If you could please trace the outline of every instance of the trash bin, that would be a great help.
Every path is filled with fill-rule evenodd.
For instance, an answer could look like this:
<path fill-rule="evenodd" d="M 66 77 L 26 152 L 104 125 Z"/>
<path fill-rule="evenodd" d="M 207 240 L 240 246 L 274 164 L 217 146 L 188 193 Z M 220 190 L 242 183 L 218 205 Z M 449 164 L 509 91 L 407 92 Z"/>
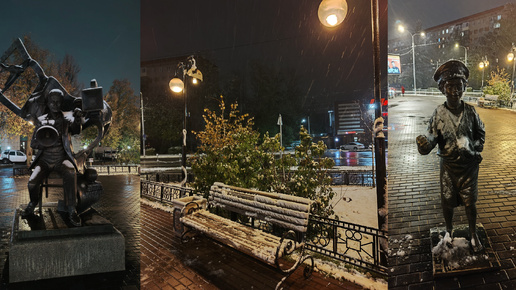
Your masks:
<path fill-rule="evenodd" d="M 173 200 L 173 226 L 174 230 L 177 235 L 182 235 L 184 229 L 182 224 L 180 220 L 181 212 L 186 205 L 189 204 L 185 211 L 187 213 L 188 209 L 197 206 L 191 202 L 195 203 L 202 209 L 206 209 L 207 205 L 207 200 L 199 196 L 189 196 Z"/>

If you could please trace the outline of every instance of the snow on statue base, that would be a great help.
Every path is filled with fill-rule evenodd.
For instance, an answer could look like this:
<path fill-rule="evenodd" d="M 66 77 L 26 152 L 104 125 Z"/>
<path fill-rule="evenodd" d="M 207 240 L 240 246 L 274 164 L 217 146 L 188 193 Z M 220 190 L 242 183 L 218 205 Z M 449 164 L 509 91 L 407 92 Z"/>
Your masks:
<path fill-rule="evenodd" d="M 431 246 L 432 251 L 433 271 L 434 277 L 442 277 L 466 274 L 477 272 L 492 271 L 500 268 L 500 263 L 491 247 L 489 239 L 483 225 L 479 223 L 477 226 L 477 234 L 484 248 L 481 252 L 474 254 L 470 244 L 469 229 L 469 225 L 456 225 L 452 233 L 453 239 L 446 234 L 445 227 L 430 228 Z"/>

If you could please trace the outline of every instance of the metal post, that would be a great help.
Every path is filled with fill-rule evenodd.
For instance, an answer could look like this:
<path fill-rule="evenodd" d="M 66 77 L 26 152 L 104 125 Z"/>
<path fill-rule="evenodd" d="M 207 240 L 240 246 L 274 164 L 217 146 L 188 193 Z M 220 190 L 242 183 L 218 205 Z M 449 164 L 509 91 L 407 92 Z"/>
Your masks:
<path fill-rule="evenodd" d="M 415 96 L 417 91 L 416 84 L 416 74 L 415 57 L 415 51 L 414 38 L 415 34 L 413 34 L 411 35 L 412 41 L 412 45 L 413 63 L 413 82 L 414 94 Z"/>
<path fill-rule="evenodd" d="M 187 120 L 187 88 L 186 73 L 184 66 L 182 69 L 183 71 L 183 76 L 184 88 L 183 90 L 184 108 L 183 131 L 182 132 L 183 137 L 182 148 L 182 157 L 181 164 L 182 178 L 181 185 L 182 187 L 186 186 L 187 177 L 186 166 L 186 152 L 187 130 L 187 124 L 186 126 Z"/>
<path fill-rule="evenodd" d="M 142 145 L 142 151 L 144 157 L 146 153 L 145 150 L 145 141 L 146 139 L 144 127 L 144 115 L 143 98 L 141 91 L 140 93 L 140 98 L 141 116 L 141 127 Z"/>
<path fill-rule="evenodd" d="M 514 93 L 514 89 L 515 85 L 514 80 L 515 75 L 516 59 L 516 55 L 515 56 L 512 61 L 513 61 L 512 75 L 511 80 L 511 92 L 510 99 L 512 103 Z M 513 43 L 512 42 L 511 52 L 514 54 L 512 55 L 516 54 L 516 48 L 515 44 Z"/>
<path fill-rule="evenodd" d="M 381 230 L 386 230 L 386 218 L 387 212 L 385 208 L 386 206 L 386 192 L 385 188 L 386 184 L 385 143 L 385 138 L 382 131 L 383 127 L 381 96 L 381 93 L 380 44 L 379 5 L 378 4 L 379 0 L 371 0 L 372 30 L 373 55 L 374 73 L 374 94 L 376 106 L 375 111 L 376 120 L 381 120 L 380 128 L 375 137 L 376 169 L 377 167 L 377 206 L 378 210 L 377 214 L 378 220 L 378 228 Z M 387 262 L 386 249 L 380 253 L 380 263 L 385 266 Z M 415 84 L 415 77 L 414 79 L 414 86 Z"/>

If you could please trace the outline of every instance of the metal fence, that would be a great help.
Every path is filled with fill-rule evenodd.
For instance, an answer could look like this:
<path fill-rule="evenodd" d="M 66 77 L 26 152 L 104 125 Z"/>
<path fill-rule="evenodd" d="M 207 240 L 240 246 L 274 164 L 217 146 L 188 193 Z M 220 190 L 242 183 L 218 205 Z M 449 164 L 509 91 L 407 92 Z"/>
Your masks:
<path fill-rule="evenodd" d="M 141 195 L 161 202 L 165 202 L 170 203 L 174 200 L 182 197 L 194 195 L 192 189 L 159 182 L 151 181 L 141 180 L 140 185 L 141 186 L 140 191 Z"/>
<path fill-rule="evenodd" d="M 96 170 L 98 175 L 106 175 L 127 174 L 139 174 L 140 170 L 140 166 L 136 165 L 95 165 L 91 166 L 87 167 Z"/>
<path fill-rule="evenodd" d="M 334 169 L 334 170 L 327 171 L 332 180 L 332 185 L 348 185 L 367 186 L 371 187 L 374 183 L 375 174 L 370 170 L 360 170 L 350 171 Z M 178 183 L 182 181 L 181 172 L 157 172 L 153 173 L 142 173 L 141 176 L 143 180 L 159 182 L 169 183 L 173 182 Z M 194 179 L 194 175 L 192 173 L 188 173 L 187 181 L 191 181 Z"/>
<path fill-rule="evenodd" d="M 182 173 L 180 172 L 157 172 L 152 173 L 141 173 L 141 177 L 143 180 L 150 181 L 169 183 L 174 183 L 172 182 L 178 183 L 182 181 Z M 187 180 L 192 182 L 193 178 L 193 174 L 192 173 L 188 173 Z"/>
<path fill-rule="evenodd" d="M 352 185 L 367 186 L 371 187 L 374 183 L 375 174 L 371 171 L 348 171 L 332 170 L 328 172 L 332 180 L 332 185 Z"/>
<path fill-rule="evenodd" d="M 387 275 L 387 266 L 381 264 L 386 262 L 381 260 L 380 243 L 387 243 L 387 233 L 378 229 L 314 215 L 311 215 L 309 221 L 308 240 L 306 244 L 308 250 L 382 275 Z M 141 180 L 141 195 L 151 199 L 171 204 L 173 200 L 194 194 L 192 189 L 184 188 L 174 185 L 145 180 Z M 256 225 L 262 229 L 273 228 L 260 224 Z"/>
<path fill-rule="evenodd" d="M 306 244 L 308 249 L 312 251 L 352 265 L 360 267 L 381 274 L 387 274 L 387 268 L 383 260 L 381 250 L 381 243 L 387 243 L 387 233 L 381 230 L 369 227 L 314 215 L 311 215 L 309 221 L 309 239 Z M 386 257 L 384 252 L 383 256 Z"/>

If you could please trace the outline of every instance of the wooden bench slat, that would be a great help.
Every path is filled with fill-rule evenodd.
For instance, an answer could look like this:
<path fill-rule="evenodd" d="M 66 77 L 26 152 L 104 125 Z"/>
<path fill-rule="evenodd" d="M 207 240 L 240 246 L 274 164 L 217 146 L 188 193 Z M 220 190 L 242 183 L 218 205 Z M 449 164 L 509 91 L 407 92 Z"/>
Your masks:
<path fill-rule="evenodd" d="M 204 210 L 201 210 L 184 217 L 180 220 L 187 226 L 193 227 L 214 239 L 247 254 L 258 258 L 271 265 L 274 265 L 277 248 L 280 242 L 280 238 L 270 234 L 265 233 L 257 229 L 254 229 L 210 213 Z M 216 229 L 212 226 L 216 224 Z"/>
<path fill-rule="evenodd" d="M 306 220 L 309 218 L 309 209 L 308 207 L 304 209 L 306 211 L 299 211 L 288 208 L 282 207 L 281 204 L 264 203 L 261 199 L 258 198 L 254 200 L 243 199 L 233 196 L 222 194 L 216 192 L 212 192 L 210 196 L 210 200 L 217 200 L 222 203 L 226 201 L 231 202 L 240 203 L 251 207 L 255 207 L 263 211 L 285 215 L 295 217 L 299 219 Z M 303 221 L 298 224 L 305 224 Z"/>
<path fill-rule="evenodd" d="M 250 189 L 233 186 L 223 184 L 219 182 L 215 182 L 211 189 L 220 191 L 222 190 L 236 192 L 241 194 L 245 193 L 249 194 L 253 196 L 264 196 L 269 197 L 274 199 L 278 199 L 290 201 L 298 203 L 310 205 L 313 201 L 309 199 L 292 195 L 279 193 L 275 192 L 266 192 Z"/>
<path fill-rule="evenodd" d="M 259 208 L 254 208 L 251 206 L 240 203 L 222 199 L 216 198 L 211 201 L 212 205 L 232 211 L 237 212 L 243 215 L 271 222 L 287 229 L 291 229 L 300 232 L 307 232 L 308 219 L 305 220 L 273 212 L 260 210 Z"/>

